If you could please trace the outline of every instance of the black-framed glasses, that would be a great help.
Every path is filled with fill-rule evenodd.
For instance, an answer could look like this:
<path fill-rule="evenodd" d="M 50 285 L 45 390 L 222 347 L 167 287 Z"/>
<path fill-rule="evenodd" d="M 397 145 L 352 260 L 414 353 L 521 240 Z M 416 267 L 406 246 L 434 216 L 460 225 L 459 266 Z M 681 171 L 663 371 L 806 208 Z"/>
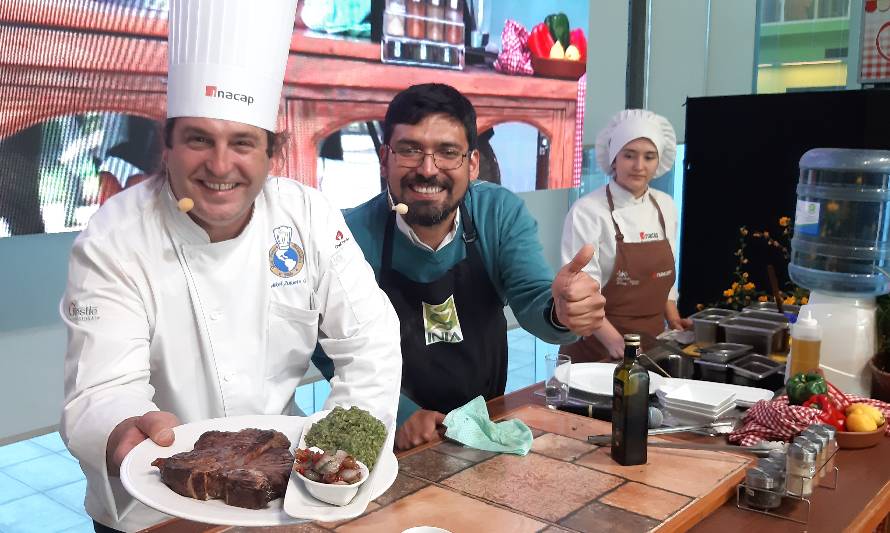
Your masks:
<path fill-rule="evenodd" d="M 462 152 L 454 148 L 445 148 L 429 152 L 425 152 L 418 148 L 406 147 L 394 148 L 391 146 L 387 145 L 388 149 L 396 156 L 396 161 L 399 166 L 405 168 L 416 168 L 420 167 L 427 156 L 432 156 L 434 165 L 441 170 L 454 170 L 461 167 L 465 158 L 469 155 L 470 152 Z"/>

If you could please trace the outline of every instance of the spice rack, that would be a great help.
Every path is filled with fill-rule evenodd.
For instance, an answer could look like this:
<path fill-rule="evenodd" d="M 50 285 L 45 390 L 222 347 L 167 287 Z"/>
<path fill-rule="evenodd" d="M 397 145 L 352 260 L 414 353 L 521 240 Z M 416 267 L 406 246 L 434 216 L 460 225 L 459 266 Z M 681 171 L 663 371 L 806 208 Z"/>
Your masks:
<path fill-rule="evenodd" d="M 788 491 L 787 480 L 785 490 L 781 492 L 750 486 L 743 482 L 737 486 L 736 497 L 736 506 L 740 509 L 759 513 L 805 525 L 809 523 L 812 503 L 809 496 L 797 496 Z M 803 493 L 803 487 L 808 483 L 813 487 L 823 487 L 835 491 L 838 482 L 839 470 L 835 463 L 835 456 L 838 450 L 835 450 L 812 476 L 799 477 L 798 492 Z M 768 499 L 775 497 L 781 498 L 782 504 L 773 510 L 756 507 L 747 503 L 745 493 Z M 793 516 L 799 505 L 787 506 L 787 501 L 793 501 L 805 505 L 806 513 L 804 520 Z M 828 476 L 832 476 L 831 485 L 826 485 L 821 484 Z M 778 510 L 783 508 L 786 512 L 782 513 Z"/>
<path fill-rule="evenodd" d="M 421 66 L 462 70 L 464 66 L 465 46 L 465 27 L 463 19 L 463 0 L 388 0 L 383 13 L 383 34 L 381 42 L 381 61 L 385 63 Z"/>

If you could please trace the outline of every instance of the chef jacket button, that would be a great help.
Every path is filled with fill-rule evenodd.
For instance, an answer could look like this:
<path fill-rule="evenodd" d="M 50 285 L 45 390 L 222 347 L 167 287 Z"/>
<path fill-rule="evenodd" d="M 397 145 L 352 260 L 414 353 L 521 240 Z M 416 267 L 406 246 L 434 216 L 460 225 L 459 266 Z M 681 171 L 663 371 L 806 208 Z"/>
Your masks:
<path fill-rule="evenodd" d="M 216 321 L 220 319 L 222 315 L 222 313 L 218 311 L 215 311 L 210 313 L 210 319 L 214 321 Z"/>
<path fill-rule="evenodd" d="M 237 375 L 233 372 L 228 372 L 223 376 L 223 380 L 228 383 L 229 382 L 233 381 Z"/>

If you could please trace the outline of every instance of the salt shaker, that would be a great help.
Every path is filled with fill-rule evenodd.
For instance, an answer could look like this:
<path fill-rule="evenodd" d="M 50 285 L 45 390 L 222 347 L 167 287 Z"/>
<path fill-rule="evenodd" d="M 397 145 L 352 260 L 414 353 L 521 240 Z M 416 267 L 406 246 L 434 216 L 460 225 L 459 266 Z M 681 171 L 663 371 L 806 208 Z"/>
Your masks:
<path fill-rule="evenodd" d="M 748 505 L 760 509 L 773 509 L 781 506 L 782 493 L 776 492 L 777 485 L 776 480 L 772 471 L 763 469 L 758 467 L 752 467 L 746 472 L 745 485 L 745 500 Z"/>
<path fill-rule="evenodd" d="M 807 439 L 798 437 L 788 448 L 786 463 L 786 489 L 789 494 L 800 497 L 807 497 L 812 494 L 813 484 L 813 479 L 816 474 L 816 460 L 818 452 L 817 448 Z"/>
<path fill-rule="evenodd" d="M 783 495 L 785 491 L 785 480 L 786 476 L 785 471 L 786 466 L 784 452 L 781 459 L 768 457 L 759 459 L 757 462 L 757 467 L 769 472 L 774 477 L 776 484 L 775 491 Z"/>
<path fill-rule="evenodd" d="M 829 455 L 829 438 L 813 426 L 811 426 L 804 430 L 801 434 L 817 444 L 819 448 L 819 453 L 817 459 L 817 471 L 819 479 L 823 478 L 826 470 L 825 466 Z"/>

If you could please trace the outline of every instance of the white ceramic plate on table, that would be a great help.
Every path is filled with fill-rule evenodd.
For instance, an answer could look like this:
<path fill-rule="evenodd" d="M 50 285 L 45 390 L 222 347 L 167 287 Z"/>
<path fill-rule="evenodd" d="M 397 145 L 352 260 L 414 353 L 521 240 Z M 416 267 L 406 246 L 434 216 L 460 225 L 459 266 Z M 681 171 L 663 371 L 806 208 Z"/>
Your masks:
<path fill-rule="evenodd" d="M 170 447 L 161 447 L 149 440 L 144 441 L 135 447 L 125 458 L 121 466 L 120 478 L 125 488 L 131 495 L 144 504 L 168 515 L 198 522 L 223 525 L 254 527 L 299 524 L 313 518 L 309 516 L 294 517 L 284 511 L 283 505 L 285 497 L 271 501 L 265 509 L 253 510 L 227 505 L 220 500 L 198 500 L 179 495 L 162 482 L 158 468 L 151 466 L 151 462 L 160 457 L 169 457 L 178 453 L 192 450 L 196 441 L 204 432 L 212 430 L 227 431 L 239 431 L 246 428 L 275 429 L 285 434 L 294 446 L 301 436 L 307 417 L 276 415 L 248 415 L 206 420 L 174 427 L 175 441 Z M 375 499 L 389 488 L 396 476 L 399 467 L 391 451 L 382 457 L 379 463 L 381 473 L 371 492 Z"/>
<path fill-rule="evenodd" d="M 343 506 L 337 506 L 323 502 L 313 497 L 308 491 L 302 478 L 292 470 L 284 500 L 283 510 L 291 516 L 328 522 L 343 520 L 356 517 L 364 513 L 370 501 L 382 495 L 394 482 L 398 473 L 398 463 L 390 447 L 384 446 L 376 464 L 373 468 L 367 481 L 360 486 L 358 492 L 351 502 Z M 331 411 L 321 411 L 309 416 L 298 440 L 299 447 L 306 448 L 305 436 L 312 424 L 325 417 Z"/>
<path fill-rule="evenodd" d="M 593 394 L 611 396 L 613 395 L 613 375 L 617 365 L 613 363 L 572 363 L 570 371 L 570 388 Z M 652 395 L 666 379 L 649 371 L 649 391 Z M 557 367 L 557 372 L 561 371 Z"/>
<path fill-rule="evenodd" d="M 749 407 L 761 400 L 769 400 L 773 398 L 774 392 L 764 389 L 732 384 L 676 378 L 672 379 L 663 379 L 660 387 L 658 387 L 658 395 L 661 399 L 667 394 L 676 388 L 687 386 L 694 391 L 700 391 L 707 393 L 706 391 L 731 392 L 735 394 L 735 401 L 736 405 L 744 407 Z"/>

